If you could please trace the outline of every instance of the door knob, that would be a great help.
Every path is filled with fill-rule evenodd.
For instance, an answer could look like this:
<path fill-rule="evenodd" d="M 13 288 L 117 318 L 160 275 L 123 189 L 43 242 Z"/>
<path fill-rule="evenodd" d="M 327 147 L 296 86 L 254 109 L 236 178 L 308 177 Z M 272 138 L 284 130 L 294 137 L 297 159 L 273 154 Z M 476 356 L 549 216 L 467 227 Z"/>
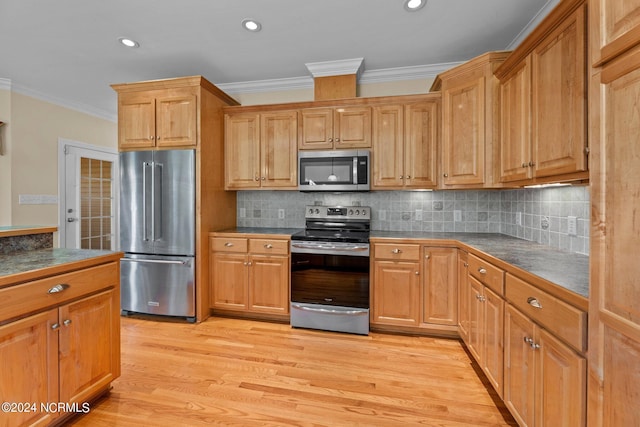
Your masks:
<path fill-rule="evenodd" d="M 78 218 L 70 217 L 68 219 L 67 217 L 67 222 L 70 223 L 72 223 L 78 221 Z"/>

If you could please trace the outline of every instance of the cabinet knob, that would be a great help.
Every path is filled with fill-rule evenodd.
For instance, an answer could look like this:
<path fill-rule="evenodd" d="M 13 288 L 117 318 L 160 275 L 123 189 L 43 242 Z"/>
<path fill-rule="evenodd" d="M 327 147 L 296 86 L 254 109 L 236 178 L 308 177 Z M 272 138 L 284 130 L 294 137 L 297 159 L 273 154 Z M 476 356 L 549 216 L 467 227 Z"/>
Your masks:
<path fill-rule="evenodd" d="M 335 138 L 335 142 L 340 142 L 340 138 Z"/>
<path fill-rule="evenodd" d="M 402 175 L 398 178 L 402 180 L 403 178 L 404 180 L 404 176 Z"/>
<path fill-rule="evenodd" d="M 327 140 L 329 140 L 329 142 L 333 142 L 333 138 L 331 137 Z"/>
<path fill-rule="evenodd" d="M 406 177 L 407 180 L 411 179 L 411 177 L 412 176 L 408 175 Z"/>
<path fill-rule="evenodd" d="M 154 140 L 154 136 L 150 136 L 149 139 L 150 140 Z"/>
<path fill-rule="evenodd" d="M 57 330 L 60 326 L 60 324 L 56 323 L 55 323 L 51 325 L 51 329 L 53 330 Z"/>
<path fill-rule="evenodd" d="M 525 168 L 529 165 L 527 163 L 522 163 L 522 168 Z"/>
<path fill-rule="evenodd" d="M 162 138 L 160 136 L 156 136 L 156 140 L 160 140 Z"/>
<path fill-rule="evenodd" d="M 463 265 L 465 268 L 469 268 L 467 267 L 469 266 L 467 262 L 464 262 Z"/>
<path fill-rule="evenodd" d="M 535 166 L 535 162 L 531 161 L 530 161 L 528 165 L 529 167 L 533 167 Z"/>
<path fill-rule="evenodd" d="M 264 248 L 268 249 L 272 249 L 273 247 L 273 245 L 269 243 L 268 243 L 264 245 Z"/>
<path fill-rule="evenodd" d="M 527 303 L 533 307 L 538 309 L 542 309 L 542 306 L 540 302 L 534 297 L 530 297 L 527 299 Z"/>
<path fill-rule="evenodd" d="M 260 179 L 260 177 L 256 174 L 254 177 L 255 182 L 256 181 L 259 181 Z"/>
<path fill-rule="evenodd" d="M 247 264 L 248 266 L 252 266 L 252 262 L 250 260 Z"/>
<path fill-rule="evenodd" d="M 398 254 L 402 253 L 402 250 L 397 248 L 393 249 L 391 252 L 394 254 Z"/>
<path fill-rule="evenodd" d="M 448 173 L 444 173 L 443 176 L 444 178 L 448 178 Z"/>
<path fill-rule="evenodd" d="M 266 180 L 266 177 L 262 176 L 264 177 L 261 177 L 261 180 L 264 181 Z"/>
<path fill-rule="evenodd" d="M 478 272 L 481 274 L 486 274 L 487 272 L 488 271 L 484 268 L 480 267 L 479 269 L 478 267 Z"/>
<path fill-rule="evenodd" d="M 67 319 L 63 321 L 63 325 L 65 326 L 69 326 L 72 322 L 72 320 L 71 319 Z"/>
<path fill-rule="evenodd" d="M 227 242 L 223 245 L 226 247 L 232 247 L 234 244 L 230 242 Z"/>
<path fill-rule="evenodd" d="M 426 260 L 430 259 L 430 254 L 426 254 L 425 257 L 425 259 L 428 259 Z"/>
<path fill-rule="evenodd" d="M 415 271 L 415 275 L 419 275 L 419 271 Z"/>

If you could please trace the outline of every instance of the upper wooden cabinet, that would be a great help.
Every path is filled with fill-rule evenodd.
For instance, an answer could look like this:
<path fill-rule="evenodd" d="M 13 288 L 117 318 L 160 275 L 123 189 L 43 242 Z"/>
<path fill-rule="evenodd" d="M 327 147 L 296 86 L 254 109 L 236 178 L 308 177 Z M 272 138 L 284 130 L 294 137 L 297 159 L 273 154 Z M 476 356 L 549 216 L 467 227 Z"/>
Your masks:
<path fill-rule="evenodd" d="M 331 108 L 315 108 L 301 109 L 300 114 L 298 149 L 332 149 L 365 148 L 371 147 L 371 108 L 367 106 L 350 107 L 346 106 Z"/>
<path fill-rule="evenodd" d="M 297 111 L 275 111 L 266 113 L 229 113 L 225 115 L 225 188 L 229 190 L 266 188 L 275 189 L 297 189 L 297 153 L 296 149 L 297 137 Z"/>
<path fill-rule="evenodd" d="M 196 147 L 200 142 L 200 116 L 202 105 L 202 91 L 205 90 L 213 93 L 227 103 L 233 105 L 238 103 L 200 76 L 190 77 L 134 83 L 115 84 L 111 87 L 118 92 L 118 132 L 119 148 L 123 150 L 141 150 L 157 148 L 181 148 Z"/>
<path fill-rule="evenodd" d="M 501 121 L 499 175 L 500 182 L 526 184 L 555 181 L 588 179 L 587 167 L 586 98 L 586 6 L 573 3 L 573 8 L 567 9 L 567 3 L 563 3 L 541 25 L 495 72 L 501 81 L 500 93 Z"/>
<path fill-rule="evenodd" d="M 442 93 L 442 111 L 441 188 L 471 188 L 492 187 L 497 185 L 494 179 L 494 165 L 496 153 L 495 149 L 499 140 L 499 83 L 493 73 L 510 52 L 489 52 L 439 75 L 433 88 L 439 88 Z"/>
<path fill-rule="evenodd" d="M 437 185 L 436 168 L 436 152 L 440 126 L 439 117 L 440 95 L 430 94 L 424 101 L 415 103 L 373 106 L 373 152 L 372 185 L 373 189 L 428 188 L 433 188 Z"/>
<path fill-rule="evenodd" d="M 590 40 L 592 61 L 597 66 L 601 65 L 621 54 L 640 43 L 640 0 L 593 0 L 588 2 L 591 13 L 593 26 L 595 30 Z"/>

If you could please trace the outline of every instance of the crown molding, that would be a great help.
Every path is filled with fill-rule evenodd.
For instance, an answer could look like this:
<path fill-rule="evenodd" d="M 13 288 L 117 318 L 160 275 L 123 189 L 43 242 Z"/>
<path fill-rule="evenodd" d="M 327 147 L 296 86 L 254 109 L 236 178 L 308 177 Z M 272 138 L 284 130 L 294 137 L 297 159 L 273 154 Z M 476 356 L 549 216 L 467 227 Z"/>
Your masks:
<path fill-rule="evenodd" d="M 112 122 L 117 122 L 117 113 L 114 111 L 109 111 L 97 108 L 86 104 L 68 100 L 63 98 L 56 97 L 15 83 L 12 87 L 12 92 L 18 93 L 27 96 L 46 102 L 92 116 Z"/>
<path fill-rule="evenodd" d="M 358 83 L 361 84 L 390 82 L 391 81 L 412 80 L 426 78 L 433 78 L 440 73 L 460 64 L 460 62 L 445 63 L 417 66 L 403 67 L 364 71 Z M 306 89 L 313 89 L 314 83 L 312 77 L 298 77 L 292 78 L 230 83 L 216 83 L 217 87 L 229 94 L 269 92 Z"/>
<path fill-rule="evenodd" d="M 309 63 L 304 63 L 308 70 L 314 78 L 331 76 L 356 74 L 356 81 L 362 73 L 363 69 L 364 58 L 352 58 L 354 59 L 349 59 L 329 61 Z"/>
<path fill-rule="evenodd" d="M 540 23 L 560 2 L 562 0 L 548 0 L 545 4 L 540 10 L 518 34 L 510 44 L 506 48 L 506 50 L 513 50 L 519 46 L 522 42 Z"/>
<path fill-rule="evenodd" d="M 0 79 L 0 90 L 6 90 L 10 91 L 12 86 L 11 79 L 1 78 Z"/>

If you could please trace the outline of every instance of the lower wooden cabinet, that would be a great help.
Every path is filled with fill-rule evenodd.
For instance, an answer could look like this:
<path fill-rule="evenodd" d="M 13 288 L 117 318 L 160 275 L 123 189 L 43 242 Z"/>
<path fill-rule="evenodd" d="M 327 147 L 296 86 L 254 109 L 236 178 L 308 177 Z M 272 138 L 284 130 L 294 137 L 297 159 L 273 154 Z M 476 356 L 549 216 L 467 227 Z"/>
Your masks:
<path fill-rule="evenodd" d="M 468 276 L 469 286 L 469 310 L 470 314 L 468 348 L 477 361 L 498 395 L 502 396 L 503 378 L 503 361 L 504 301 L 500 296 L 484 285 L 472 276 Z"/>
<path fill-rule="evenodd" d="M 426 323 L 444 325 L 457 325 L 458 319 L 458 311 L 457 302 L 458 298 L 457 285 L 458 268 L 457 264 L 458 252 L 457 248 L 435 247 L 423 247 L 422 299 L 421 322 Z"/>
<path fill-rule="evenodd" d="M 374 278 L 373 313 L 370 321 L 375 324 L 418 327 L 419 323 L 420 311 L 420 267 L 419 262 L 382 260 L 374 260 Z"/>
<path fill-rule="evenodd" d="M 459 249 L 458 254 L 458 279 L 457 283 L 458 289 L 458 332 L 462 340 L 468 345 L 469 341 L 470 315 L 469 306 L 470 302 L 469 298 L 468 271 L 468 253 Z"/>
<path fill-rule="evenodd" d="M 505 373 L 504 402 L 521 426 L 584 426 L 586 422 L 586 360 L 547 331 L 534 323 L 526 316 L 509 304 L 505 314 Z"/>
<path fill-rule="evenodd" d="M 34 301 L 42 291 L 47 294 L 42 285 L 58 284 L 60 290 L 48 293 L 49 303 L 59 301 L 59 306 L 4 323 L 0 328 L 0 393 L 4 401 L 31 405 L 28 411 L 5 412 L 0 420 L 3 426 L 44 425 L 60 421 L 60 417 L 70 413 L 47 409 L 48 404 L 63 403 L 73 405 L 77 412 L 89 411 L 88 402 L 107 389 L 110 383 L 120 375 L 120 316 L 119 267 L 117 261 L 108 264 L 1 289 L 2 295 L 17 304 L 30 293 Z M 75 299 L 69 296 L 95 286 L 104 286 L 103 291 Z M 3 315 L 11 311 L 2 309 Z"/>
<path fill-rule="evenodd" d="M 288 244 L 288 239 L 280 239 L 211 237 L 211 281 L 211 291 L 212 296 L 211 307 L 215 310 L 228 310 L 237 312 L 271 314 L 287 316 L 289 312 L 289 289 L 290 267 Z"/>

